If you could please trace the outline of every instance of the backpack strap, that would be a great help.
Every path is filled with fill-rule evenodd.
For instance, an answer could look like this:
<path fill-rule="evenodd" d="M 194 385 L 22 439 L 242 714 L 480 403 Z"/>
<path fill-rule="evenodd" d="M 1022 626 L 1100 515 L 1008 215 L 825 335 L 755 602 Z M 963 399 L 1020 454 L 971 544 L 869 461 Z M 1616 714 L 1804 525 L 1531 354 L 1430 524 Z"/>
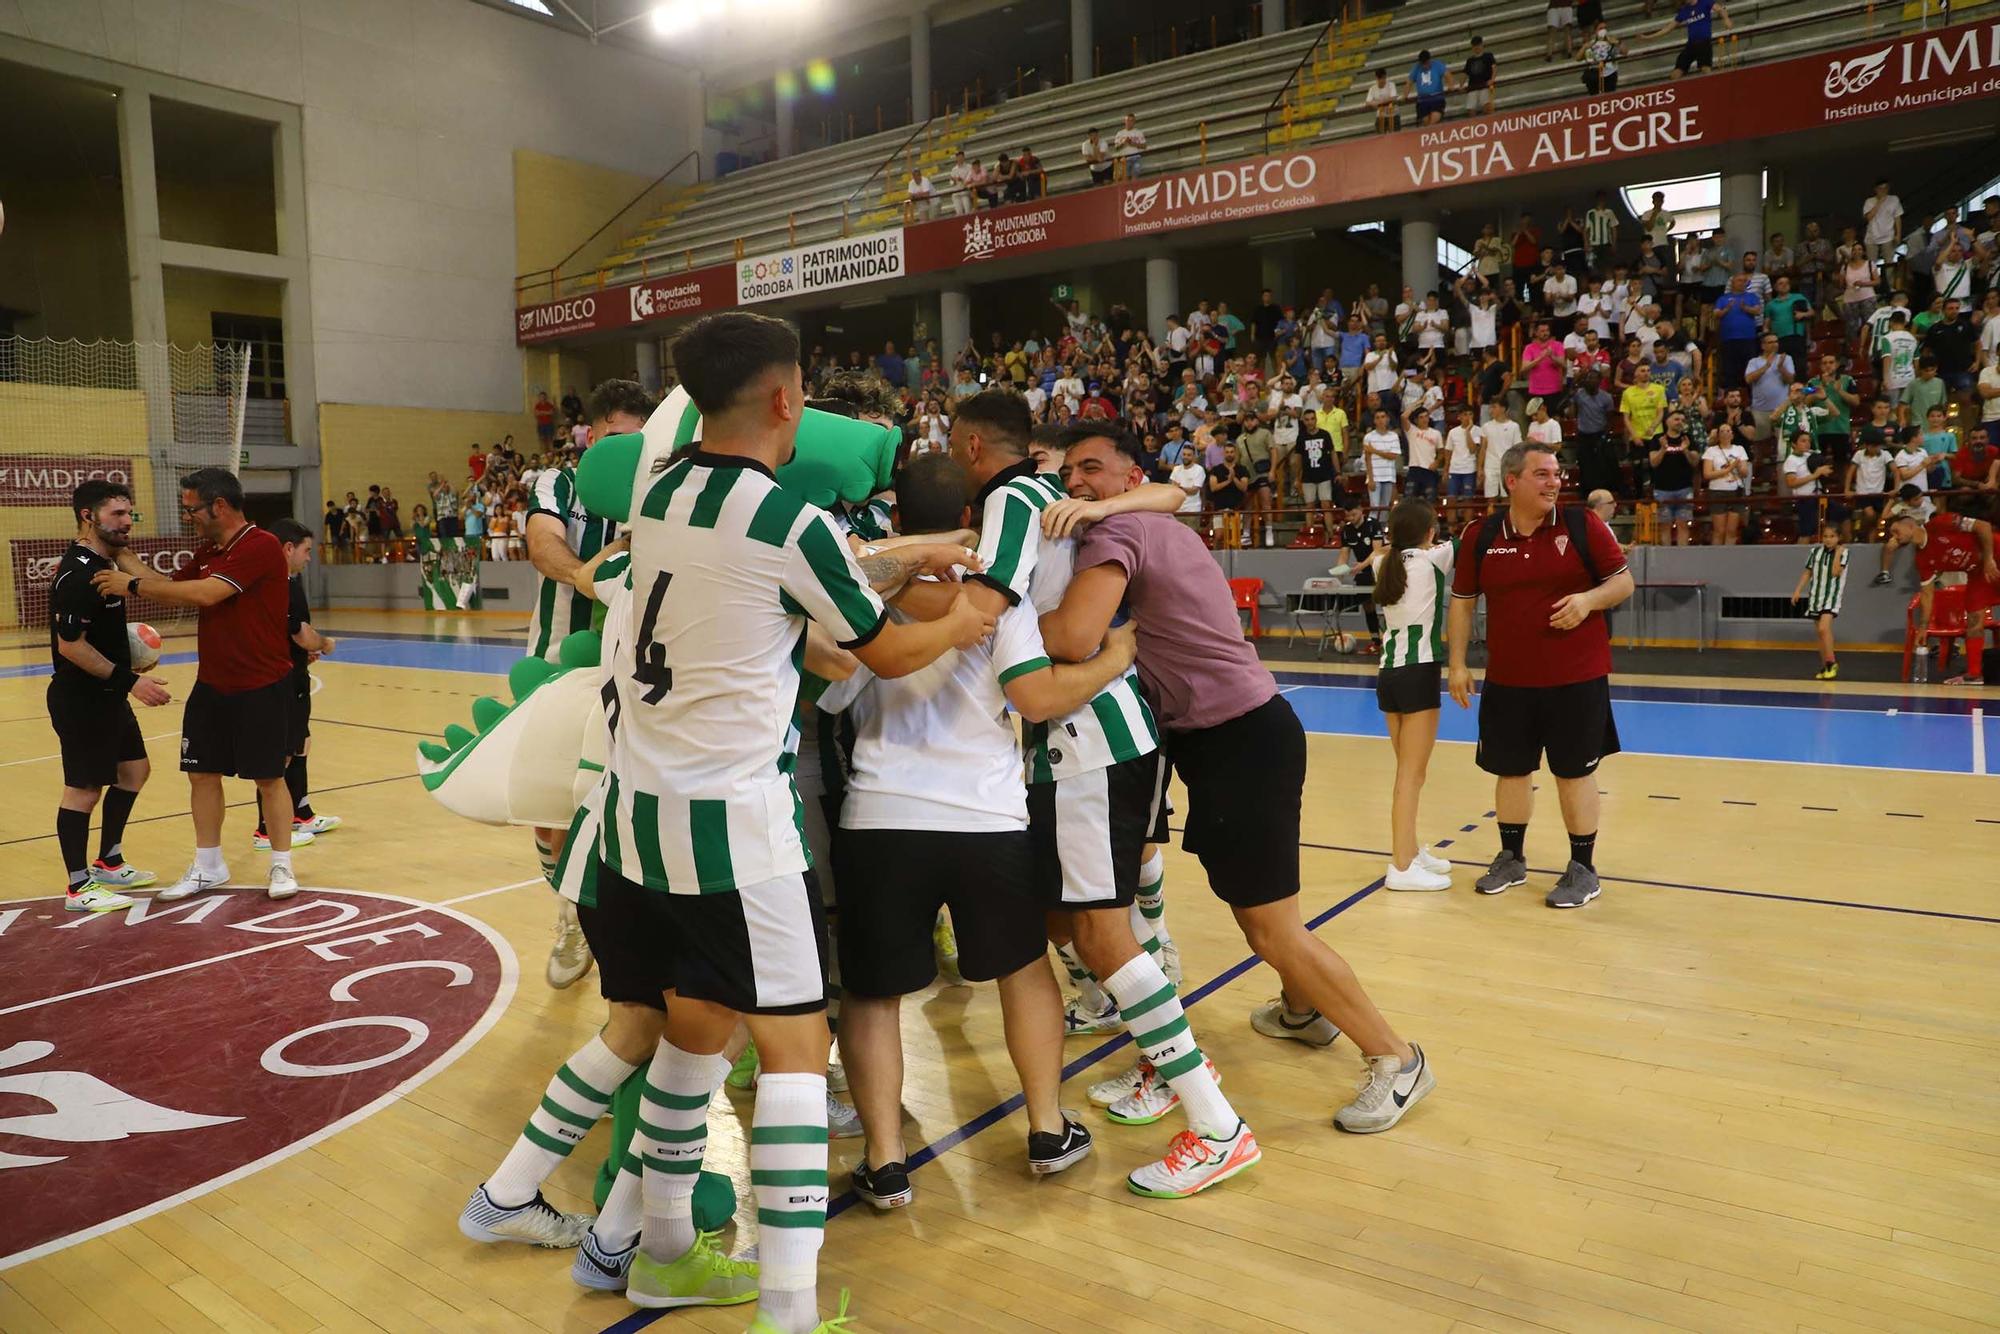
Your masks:
<path fill-rule="evenodd" d="M 1593 587 L 1602 582 L 1602 576 L 1592 555 L 1589 540 L 1589 521 L 1591 516 L 1587 508 L 1582 506 L 1571 506 L 1563 509 L 1563 517 L 1571 542 Z"/>

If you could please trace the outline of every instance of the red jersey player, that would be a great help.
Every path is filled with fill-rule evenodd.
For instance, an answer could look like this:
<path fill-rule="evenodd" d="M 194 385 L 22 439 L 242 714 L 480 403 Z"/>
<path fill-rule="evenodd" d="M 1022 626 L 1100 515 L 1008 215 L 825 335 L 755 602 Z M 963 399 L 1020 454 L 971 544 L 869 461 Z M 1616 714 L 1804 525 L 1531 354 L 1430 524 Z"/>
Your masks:
<path fill-rule="evenodd" d="M 1948 684 L 1983 684 L 1983 655 L 1989 610 L 2000 600 L 2000 563 L 1996 563 L 1992 524 L 1958 515 L 1939 514 L 1925 522 L 1907 511 L 1892 522 L 1891 534 L 1896 542 L 1913 547 L 1917 574 L 1921 580 L 1918 626 L 1920 635 L 1928 628 L 1937 578 L 1942 573 L 1953 572 L 1966 574 L 1967 631 L 1965 636 L 1968 673 Z"/>

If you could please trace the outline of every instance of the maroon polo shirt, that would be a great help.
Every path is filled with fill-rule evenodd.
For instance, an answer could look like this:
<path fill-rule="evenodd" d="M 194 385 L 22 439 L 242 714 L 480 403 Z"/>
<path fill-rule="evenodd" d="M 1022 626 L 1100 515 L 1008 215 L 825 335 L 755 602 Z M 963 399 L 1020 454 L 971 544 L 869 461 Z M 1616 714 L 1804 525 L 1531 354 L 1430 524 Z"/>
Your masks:
<path fill-rule="evenodd" d="M 1570 594 L 1587 591 L 1595 585 L 1569 538 L 1568 527 L 1555 512 L 1533 532 L 1523 535 L 1513 528 L 1510 514 L 1504 510 L 1501 530 L 1481 563 L 1474 560 L 1481 519 L 1469 523 L 1461 539 L 1453 580 L 1454 597 L 1469 598 L 1485 594 L 1487 605 L 1488 682 L 1509 686 L 1542 687 L 1565 685 L 1607 676 L 1611 669 L 1609 630 L 1603 614 L 1594 611 L 1576 628 L 1560 632 L 1548 624 L 1556 602 Z M 1600 579 L 1608 579 L 1627 568 L 1627 560 L 1613 533 L 1592 513 L 1586 517 L 1590 548 Z"/>
<path fill-rule="evenodd" d="M 264 687 L 286 678 L 292 671 L 288 623 L 289 572 L 281 544 L 273 534 L 252 524 L 244 527 L 225 545 L 202 544 L 171 577 L 178 582 L 215 577 L 238 591 L 220 603 L 199 609 L 197 680 L 229 695 Z"/>

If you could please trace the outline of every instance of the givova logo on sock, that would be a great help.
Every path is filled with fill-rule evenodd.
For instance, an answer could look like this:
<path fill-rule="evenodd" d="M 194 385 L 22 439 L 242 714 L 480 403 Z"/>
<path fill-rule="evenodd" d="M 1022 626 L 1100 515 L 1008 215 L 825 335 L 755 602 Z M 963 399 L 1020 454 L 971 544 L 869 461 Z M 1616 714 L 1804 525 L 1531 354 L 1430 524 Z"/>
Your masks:
<path fill-rule="evenodd" d="M 289 904 L 274 904 L 259 894 L 217 892 L 171 905 L 144 898 L 123 912 L 77 916 L 49 898 L 0 904 L 0 1200 L 0 1271 L 113 1229 L 249 1174 L 312 1145 L 379 1110 L 444 1068 L 491 1027 L 513 994 L 517 967 L 510 946 L 486 925 L 453 910 L 382 895 L 307 889 Z"/>

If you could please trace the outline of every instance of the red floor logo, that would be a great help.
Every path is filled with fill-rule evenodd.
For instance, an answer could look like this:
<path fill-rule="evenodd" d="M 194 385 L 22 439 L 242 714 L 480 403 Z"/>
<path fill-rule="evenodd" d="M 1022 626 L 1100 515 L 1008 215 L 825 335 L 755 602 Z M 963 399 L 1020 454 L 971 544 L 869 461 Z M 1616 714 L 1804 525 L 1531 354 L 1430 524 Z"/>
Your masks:
<path fill-rule="evenodd" d="M 0 905 L 0 1199 L 0 1270 L 74 1243 L 232 1181 L 316 1142 L 380 1109 L 443 1068 L 491 1027 L 512 995 L 516 968 L 511 948 L 485 924 L 446 908 L 351 891 L 308 890 L 284 906 L 250 893 L 217 894 L 169 906 L 142 899 L 134 909 L 100 916 L 70 915 L 51 899 Z"/>

